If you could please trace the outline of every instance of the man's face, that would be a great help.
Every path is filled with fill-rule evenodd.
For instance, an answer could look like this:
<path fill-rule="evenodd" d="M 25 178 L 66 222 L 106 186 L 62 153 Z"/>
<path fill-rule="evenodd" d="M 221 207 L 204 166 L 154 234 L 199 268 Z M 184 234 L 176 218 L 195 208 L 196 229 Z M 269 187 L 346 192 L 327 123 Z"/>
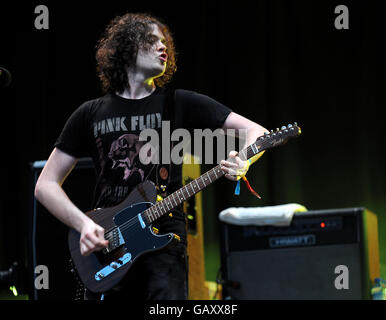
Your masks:
<path fill-rule="evenodd" d="M 153 25 L 153 30 L 151 34 L 154 38 L 155 42 L 151 45 L 149 49 L 140 48 L 138 51 L 136 63 L 136 72 L 144 73 L 147 78 L 156 78 L 162 76 L 166 69 L 167 61 L 168 57 L 166 51 L 165 39 L 163 34 L 157 25 Z"/>

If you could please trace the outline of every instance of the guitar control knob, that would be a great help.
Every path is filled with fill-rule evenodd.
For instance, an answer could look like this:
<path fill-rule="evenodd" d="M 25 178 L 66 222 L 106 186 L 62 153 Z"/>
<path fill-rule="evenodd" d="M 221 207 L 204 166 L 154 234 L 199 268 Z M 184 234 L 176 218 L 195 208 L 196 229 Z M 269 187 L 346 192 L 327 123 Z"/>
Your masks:
<path fill-rule="evenodd" d="M 288 124 L 288 126 L 286 127 L 291 128 L 292 126 L 292 124 Z"/>
<path fill-rule="evenodd" d="M 286 129 L 286 126 L 282 126 L 281 129 L 282 130 Z"/>

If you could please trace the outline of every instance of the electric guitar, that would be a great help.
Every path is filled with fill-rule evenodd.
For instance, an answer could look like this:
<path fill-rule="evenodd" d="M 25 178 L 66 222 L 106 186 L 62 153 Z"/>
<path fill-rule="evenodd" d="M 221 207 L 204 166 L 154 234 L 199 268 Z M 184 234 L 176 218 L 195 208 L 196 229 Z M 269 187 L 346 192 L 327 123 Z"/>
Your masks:
<path fill-rule="evenodd" d="M 81 234 L 73 229 L 69 230 L 68 240 L 69 250 L 79 277 L 86 288 L 95 293 L 105 292 L 118 284 L 138 258 L 144 254 L 163 248 L 178 240 L 178 236 L 172 233 L 158 235 L 151 225 L 154 221 L 167 214 L 173 209 L 224 175 L 219 164 L 210 170 L 160 201 L 156 202 L 157 195 L 155 186 L 151 181 L 146 181 L 136 186 L 124 201 L 116 206 L 100 209 L 95 209 L 86 213 L 93 221 L 105 229 L 105 237 L 109 242 L 108 247 L 87 256 L 81 256 L 79 242 Z M 301 130 L 295 121 L 294 125 L 283 126 L 275 131 L 268 132 L 257 139 L 255 143 L 240 151 L 239 155 L 242 160 L 246 160 L 263 151 L 286 143 L 289 139 L 300 135 Z"/>

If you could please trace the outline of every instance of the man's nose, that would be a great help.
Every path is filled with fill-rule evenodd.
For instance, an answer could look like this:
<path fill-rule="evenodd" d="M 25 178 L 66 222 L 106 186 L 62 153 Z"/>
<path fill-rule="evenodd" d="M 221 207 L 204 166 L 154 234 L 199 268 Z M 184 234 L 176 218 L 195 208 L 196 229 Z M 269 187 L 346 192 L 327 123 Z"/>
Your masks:
<path fill-rule="evenodd" d="M 163 42 L 159 41 L 158 46 L 158 52 L 166 52 L 167 48 L 165 44 Z"/>

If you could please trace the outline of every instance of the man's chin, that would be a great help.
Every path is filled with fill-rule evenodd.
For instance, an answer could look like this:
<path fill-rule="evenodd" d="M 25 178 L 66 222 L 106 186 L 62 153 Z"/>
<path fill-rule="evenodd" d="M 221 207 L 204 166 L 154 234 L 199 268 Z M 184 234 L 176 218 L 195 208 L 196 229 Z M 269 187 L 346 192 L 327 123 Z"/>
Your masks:
<path fill-rule="evenodd" d="M 166 67 L 162 68 L 164 69 L 157 70 L 156 74 L 157 75 L 152 78 L 155 79 L 163 76 L 166 70 Z"/>

